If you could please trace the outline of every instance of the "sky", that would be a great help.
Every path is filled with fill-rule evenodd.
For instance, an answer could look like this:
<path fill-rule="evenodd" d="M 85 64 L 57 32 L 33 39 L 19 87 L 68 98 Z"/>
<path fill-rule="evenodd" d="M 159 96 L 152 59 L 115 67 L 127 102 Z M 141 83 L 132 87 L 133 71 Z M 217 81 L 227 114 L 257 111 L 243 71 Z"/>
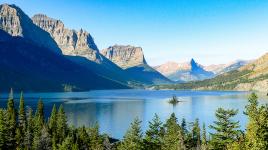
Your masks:
<path fill-rule="evenodd" d="M 184 62 L 193 58 L 199 63 L 204 65 L 228 63 L 238 59 L 254 59 L 268 52 L 268 0 L 83 0 L 4 0 L 0 0 L 1 3 L 16 4 L 30 17 L 38 13 L 43 13 L 50 17 L 62 20 L 67 28 L 74 29 L 85 29 L 92 35 L 99 49 L 103 49 L 115 44 L 139 46 L 142 47 L 147 61 L 150 65 L 154 66 L 159 65 L 168 61 Z"/>

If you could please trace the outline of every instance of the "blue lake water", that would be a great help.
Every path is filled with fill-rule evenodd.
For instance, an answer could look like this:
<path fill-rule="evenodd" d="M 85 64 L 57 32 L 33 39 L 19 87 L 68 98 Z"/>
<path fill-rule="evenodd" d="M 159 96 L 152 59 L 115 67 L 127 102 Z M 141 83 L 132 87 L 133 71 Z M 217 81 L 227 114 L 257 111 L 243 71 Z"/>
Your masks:
<path fill-rule="evenodd" d="M 159 91 L 149 90 L 101 90 L 97 91 L 81 92 L 59 93 L 28 93 L 24 94 L 27 107 L 29 106 L 35 109 L 40 96 L 45 104 L 45 115 L 48 116 L 50 114 L 53 104 L 59 105 L 63 103 L 68 119 L 68 124 L 76 126 L 89 126 L 97 122 L 99 123 L 101 132 L 106 133 L 115 138 L 122 138 L 134 118 L 137 117 L 142 121 L 142 128 L 144 132 L 148 126 L 148 122 L 152 119 L 155 113 L 158 114 L 163 122 L 169 117 L 171 113 L 175 113 L 179 121 L 183 118 L 185 118 L 187 122 L 191 122 L 198 118 L 202 126 L 203 121 L 207 125 L 212 124 L 215 119 L 215 110 L 220 107 L 227 108 L 239 109 L 239 113 L 235 119 L 240 121 L 241 129 L 244 129 L 247 121 L 247 117 L 243 113 L 244 108 L 247 103 L 248 92 L 220 91 L 185 91 L 163 90 Z M 175 106 L 168 103 L 168 101 L 174 94 L 182 101 Z M 7 95 L 1 97 L 0 104 L 1 108 L 6 106 L 6 99 Z M 266 96 L 259 97 L 260 103 L 268 103 L 268 97 Z M 16 100 L 16 104 L 18 107 L 18 98 Z"/>

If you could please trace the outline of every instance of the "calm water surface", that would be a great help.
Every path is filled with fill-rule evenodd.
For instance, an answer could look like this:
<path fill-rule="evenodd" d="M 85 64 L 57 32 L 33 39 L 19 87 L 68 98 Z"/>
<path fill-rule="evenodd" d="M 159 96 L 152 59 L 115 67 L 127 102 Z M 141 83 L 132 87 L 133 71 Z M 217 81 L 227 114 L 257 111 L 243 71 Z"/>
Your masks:
<path fill-rule="evenodd" d="M 41 97 L 45 105 L 45 115 L 48 116 L 50 114 L 53 104 L 59 105 L 63 103 L 68 119 L 68 124 L 76 126 L 89 126 L 97 122 L 99 123 L 101 132 L 106 133 L 115 138 L 122 138 L 125 132 L 135 117 L 138 117 L 142 122 L 143 131 L 147 129 L 148 123 L 153 117 L 156 112 L 163 122 L 174 112 L 180 122 L 182 118 L 186 118 L 187 122 L 193 121 L 197 118 L 199 118 L 200 123 L 206 123 L 206 125 L 212 124 L 215 119 L 214 113 L 218 107 L 239 109 L 239 113 L 236 119 L 240 121 L 241 129 L 244 129 L 247 119 L 243 112 L 244 108 L 247 103 L 247 98 L 249 93 L 245 92 L 213 91 L 179 91 L 167 90 L 163 91 L 143 90 L 102 90 L 98 91 L 65 93 L 25 93 L 25 104 L 35 109 L 39 97 Z M 182 102 L 174 106 L 168 103 L 168 100 L 175 94 Z M 6 107 L 6 95 L 1 97 L 0 103 L 1 107 Z M 268 103 L 268 96 L 264 96 L 259 98 L 261 103 Z M 16 100 L 16 104 L 18 107 L 18 100 Z"/>

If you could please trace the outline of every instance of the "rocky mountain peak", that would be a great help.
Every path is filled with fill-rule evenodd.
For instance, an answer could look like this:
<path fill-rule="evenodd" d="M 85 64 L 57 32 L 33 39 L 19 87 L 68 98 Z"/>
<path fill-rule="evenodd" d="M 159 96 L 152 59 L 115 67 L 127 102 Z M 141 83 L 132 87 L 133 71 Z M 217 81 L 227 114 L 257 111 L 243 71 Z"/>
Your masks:
<path fill-rule="evenodd" d="M 192 58 L 189 64 L 190 64 L 191 71 L 204 71 L 204 70 L 201 65 L 200 65 Z"/>
<path fill-rule="evenodd" d="M 143 51 L 141 47 L 136 47 L 128 45 L 113 45 L 115 46 L 111 46 L 106 49 L 102 50 L 101 53 L 106 57 L 119 66 L 124 69 L 140 65 L 145 64 L 147 64 L 145 59 L 144 56 Z"/>
<path fill-rule="evenodd" d="M 4 4 L 0 5 L 0 28 L 12 36 L 19 36 L 36 43 L 37 44 L 44 47 L 48 48 L 54 52 L 58 53 L 62 53 L 61 52 L 54 40 L 51 38 L 49 34 L 33 24 L 32 20 L 18 7 L 15 5 Z"/>
<path fill-rule="evenodd" d="M 88 59 L 95 62 L 100 63 L 102 62 L 102 56 L 101 56 L 92 36 L 86 31 L 82 29 L 78 30 L 71 29 L 65 28 L 64 23 L 60 20 L 56 20 L 58 19 L 51 18 L 43 14 L 37 14 L 32 17 L 33 22 L 38 26 L 49 33 L 51 36 L 56 42 L 60 48 L 63 54 L 67 55 L 78 56 L 86 57 Z"/>

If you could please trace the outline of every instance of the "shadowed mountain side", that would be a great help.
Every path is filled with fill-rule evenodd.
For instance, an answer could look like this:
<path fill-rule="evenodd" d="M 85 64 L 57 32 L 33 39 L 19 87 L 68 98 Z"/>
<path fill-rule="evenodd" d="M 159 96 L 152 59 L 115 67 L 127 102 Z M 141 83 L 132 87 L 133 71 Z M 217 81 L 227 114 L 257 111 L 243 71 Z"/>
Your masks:
<path fill-rule="evenodd" d="M 99 64 L 89 60 L 87 58 L 78 56 L 68 56 L 66 55 L 65 57 L 74 62 L 80 65 L 89 69 L 90 70 L 94 70 L 94 73 L 100 76 L 102 76 L 111 80 L 114 80 L 123 84 L 130 84 L 130 82 L 136 82 L 134 79 L 133 80 L 130 74 L 129 74 L 124 70 L 123 70 L 108 60 L 102 61 L 106 63 Z M 104 57 L 103 59 L 108 59 Z"/>
<path fill-rule="evenodd" d="M 0 64 L 1 68 L 0 81 L 1 82 L 0 89 L 2 91 L 8 90 L 11 86 L 19 90 L 23 89 L 25 91 L 70 91 L 98 89 L 105 89 L 124 88 L 128 88 L 123 85 L 104 78 L 95 74 L 87 69 L 82 67 L 60 55 L 56 54 L 52 52 L 46 48 L 38 46 L 30 41 L 20 37 L 13 37 L 9 36 L 5 31 L 0 30 L 1 43 L 0 50 Z"/>
<path fill-rule="evenodd" d="M 154 84 L 168 84 L 173 83 L 161 74 L 149 66 L 145 64 L 142 64 L 140 65 L 126 69 L 124 70 L 133 76 L 132 77 L 136 78 L 135 79 L 147 84 L 151 85 Z"/>
<path fill-rule="evenodd" d="M 145 84 L 146 85 L 159 84 L 163 84 L 172 83 L 171 81 L 151 67 L 147 64 L 144 55 L 142 48 L 129 45 L 115 45 L 102 50 L 101 52 L 103 56 L 110 60 L 128 73 L 132 79 L 139 83 Z"/>
<path fill-rule="evenodd" d="M 18 36 L 23 37 L 23 38 L 33 42 L 37 45 L 48 48 L 50 50 L 56 53 L 61 54 L 61 51 L 57 45 L 57 43 L 50 37 L 49 33 L 48 33 L 39 27 L 35 25 L 31 19 L 18 7 L 15 5 L 2 4 L 1 6 L 0 4 L 0 29 L 4 30 L 5 31 L 12 36 Z"/>

